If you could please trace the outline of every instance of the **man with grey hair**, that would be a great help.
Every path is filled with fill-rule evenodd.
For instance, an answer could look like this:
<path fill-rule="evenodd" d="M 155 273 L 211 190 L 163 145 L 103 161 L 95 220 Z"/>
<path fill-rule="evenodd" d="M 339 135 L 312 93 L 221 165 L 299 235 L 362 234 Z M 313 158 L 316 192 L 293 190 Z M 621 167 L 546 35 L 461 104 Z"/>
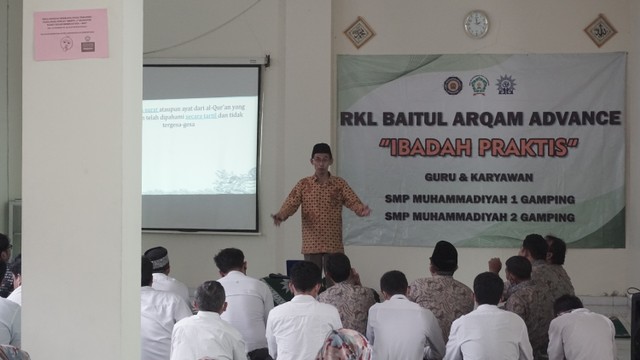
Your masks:
<path fill-rule="evenodd" d="M 198 310 L 197 314 L 181 320 L 174 326 L 171 345 L 171 360 L 191 360 L 204 358 L 238 360 L 247 360 L 245 344 L 240 333 L 236 329 L 220 318 L 220 314 L 225 311 L 226 307 L 224 287 L 218 281 L 206 281 L 196 289 L 194 307 Z"/>

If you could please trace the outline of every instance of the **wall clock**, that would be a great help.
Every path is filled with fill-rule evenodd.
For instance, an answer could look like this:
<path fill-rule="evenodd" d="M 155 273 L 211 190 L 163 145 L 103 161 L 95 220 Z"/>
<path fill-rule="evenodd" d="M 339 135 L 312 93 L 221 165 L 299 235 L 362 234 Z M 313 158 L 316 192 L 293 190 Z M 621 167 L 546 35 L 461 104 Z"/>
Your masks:
<path fill-rule="evenodd" d="M 464 22 L 464 27 L 466 34 L 475 39 L 479 39 L 484 37 L 487 33 L 489 29 L 489 19 L 487 15 L 484 11 L 480 10 L 473 10 L 466 15 Z"/>

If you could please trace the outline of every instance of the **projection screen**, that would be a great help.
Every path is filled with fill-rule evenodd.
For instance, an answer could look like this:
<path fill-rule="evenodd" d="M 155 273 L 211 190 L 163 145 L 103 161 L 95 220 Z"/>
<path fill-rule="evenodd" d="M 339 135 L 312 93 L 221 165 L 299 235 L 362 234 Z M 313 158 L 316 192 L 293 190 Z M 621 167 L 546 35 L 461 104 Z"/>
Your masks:
<path fill-rule="evenodd" d="M 260 66 L 180 65 L 159 65 L 145 64 L 143 73 L 142 206 L 142 230 L 173 231 L 258 232 L 258 176 L 260 116 Z"/>

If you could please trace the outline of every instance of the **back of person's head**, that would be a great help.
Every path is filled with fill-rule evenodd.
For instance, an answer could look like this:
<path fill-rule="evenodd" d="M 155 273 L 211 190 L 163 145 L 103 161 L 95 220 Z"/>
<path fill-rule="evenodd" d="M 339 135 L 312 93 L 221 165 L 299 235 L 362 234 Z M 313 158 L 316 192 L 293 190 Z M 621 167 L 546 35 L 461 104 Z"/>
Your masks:
<path fill-rule="evenodd" d="M 547 235 L 546 240 L 548 244 L 548 251 L 551 255 L 551 263 L 558 265 L 563 265 L 565 261 L 566 251 L 567 250 L 566 243 L 561 239 L 552 235 Z"/>
<path fill-rule="evenodd" d="M 530 234 L 525 237 L 522 244 L 522 248 L 528 251 L 531 257 L 535 260 L 545 260 L 548 249 L 548 245 L 545 239 L 541 235 L 537 234 Z"/>
<path fill-rule="evenodd" d="M 473 285 L 475 298 L 478 305 L 488 304 L 491 305 L 496 305 L 499 303 L 503 293 L 504 287 L 504 283 L 498 275 L 492 272 L 485 272 L 476 276 Z"/>
<path fill-rule="evenodd" d="M 321 282 L 322 278 L 321 270 L 315 263 L 308 261 L 300 261 L 293 266 L 290 272 L 290 282 L 297 291 L 302 292 L 306 292 L 310 291 Z"/>
<path fill-rule="evenodd" d="M 402 295 L 406 295 L 408 287 L 408 281 L 404 273 L 401 272 L 401 271 L 395 270 L 384 273 L 380 280 L 380 289 L 390 296 L 398 294 Z"/>
<path fill-rule="evenodd" d="M 245 259 L 243 252 L 241 250 L 234 248 L 227 248 L 220 251 L 213 259 L 220 272 L 225 274 L 233 270 L 242 269 Z"/>
<path fill-rule="evenodd" d="M 198 310 L 203 311 L 216 312 L 220 313 L 225 302 L 225 292 L 223 286 L 219 282 L 210 280 L 212 281 L 207 281 L 202 284 L 196 289 L 194 302 Z"/>
<path fill-rule="evenodd" d="M 372 348 L 369 342 L 362 334 L 355 330 L 343 328 L 338 330 L 332 330 L 325 339 L 324 343 L 315 360 L 370 360 L 372 357 Z"/>
<path fill-rule="evenodd" d="M 10 264 L 10 269 L 15 278 L 21 276 L 21 257 L 16 257 L 14 261 Z"/>
<path fill-rule="evenodd" d="M 522 256 L 511 256 L 505 263 L 506 267 L 506 271 L 517 277 L 518 279 L 522 280 L 526 280 L 531 278 L 532 266 L 530 261 L 526 258 Z"/>
<path fill-rule="evenodd" d="M 573 295 L 566 294 L 561 296 L 554 301 L 554 313 L 556 317 L 562 313 L 576 309 L 583 308 L 583 304 L 581 300 L 577 296 Z"/>
<path fill-rule="evenodd" d="M 454 245 L 449 242 L 445 241 L 439 241 L 435 246 L 431 257 L 430 258 L 432 265 L 436 267 L 436 273 L 443 274 L 453 274 L 457 270 L 458 266 L 458 253 Z"/>
<path fill-rule="evenodd" d="M 169 260 L 168 253 L 167 249 L 161 246 L 160 246 L 145 250 L 144 256 L 148 258 L 153 264 L 153 272 L 156 273 L 164 272 L 168 269 L 170 265 Z"/>
<path fill-rule="evenodd" d="M 347 280 L 351 273 L 351 264 L 349 258 L 345 254 L 341 253 L 334 253 L 327 256 L 325 266 L 326 271 L 330 276 L 335 283 L 339 283 Z"/>
<path fill-rule="evenodd" d="M 6 234 L 0 233 L 0 252 L 3 252 L 9 249 L 10 249 L 11 245 L 9 239 Z"/>
<path fill-rule="evenodd" d="M 141 286 L 149 286 L 152 284 L 153 278 L 153 267 L 152 263 L 147 257 L 143 256 L 141 258 Z"/>

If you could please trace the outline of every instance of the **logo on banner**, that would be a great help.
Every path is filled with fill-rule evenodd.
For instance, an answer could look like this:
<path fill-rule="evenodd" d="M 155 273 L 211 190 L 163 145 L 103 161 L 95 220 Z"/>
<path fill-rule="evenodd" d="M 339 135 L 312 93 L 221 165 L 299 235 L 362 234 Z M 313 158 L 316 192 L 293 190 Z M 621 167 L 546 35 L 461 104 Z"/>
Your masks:
<path fill-rule="evenodd" d="M 497 80 L 498 94 L 513 94 L 515 89 L 516 82 L 515 81 L 511 76 L 505 75 L 503 76 L 502 76 Z"/>
<path fill-rule="evenodd" d="M 463 83 L 462 82 L 458 77 L 452 76 L 448 78 L 447 78 L 444 83 L 444 89 L 447 94 L 452 95 L 456 95 L 460 93 L 463 87 Z"/>
<path fill-rule="evenodd" d="M 471 86 L 474 93 L 473 95 L 485 95 L 485 92 L 489 84 L 488 80 L 485 76 L 481 75 L 477 75 L 471 78 L 469 85 Z"/>

